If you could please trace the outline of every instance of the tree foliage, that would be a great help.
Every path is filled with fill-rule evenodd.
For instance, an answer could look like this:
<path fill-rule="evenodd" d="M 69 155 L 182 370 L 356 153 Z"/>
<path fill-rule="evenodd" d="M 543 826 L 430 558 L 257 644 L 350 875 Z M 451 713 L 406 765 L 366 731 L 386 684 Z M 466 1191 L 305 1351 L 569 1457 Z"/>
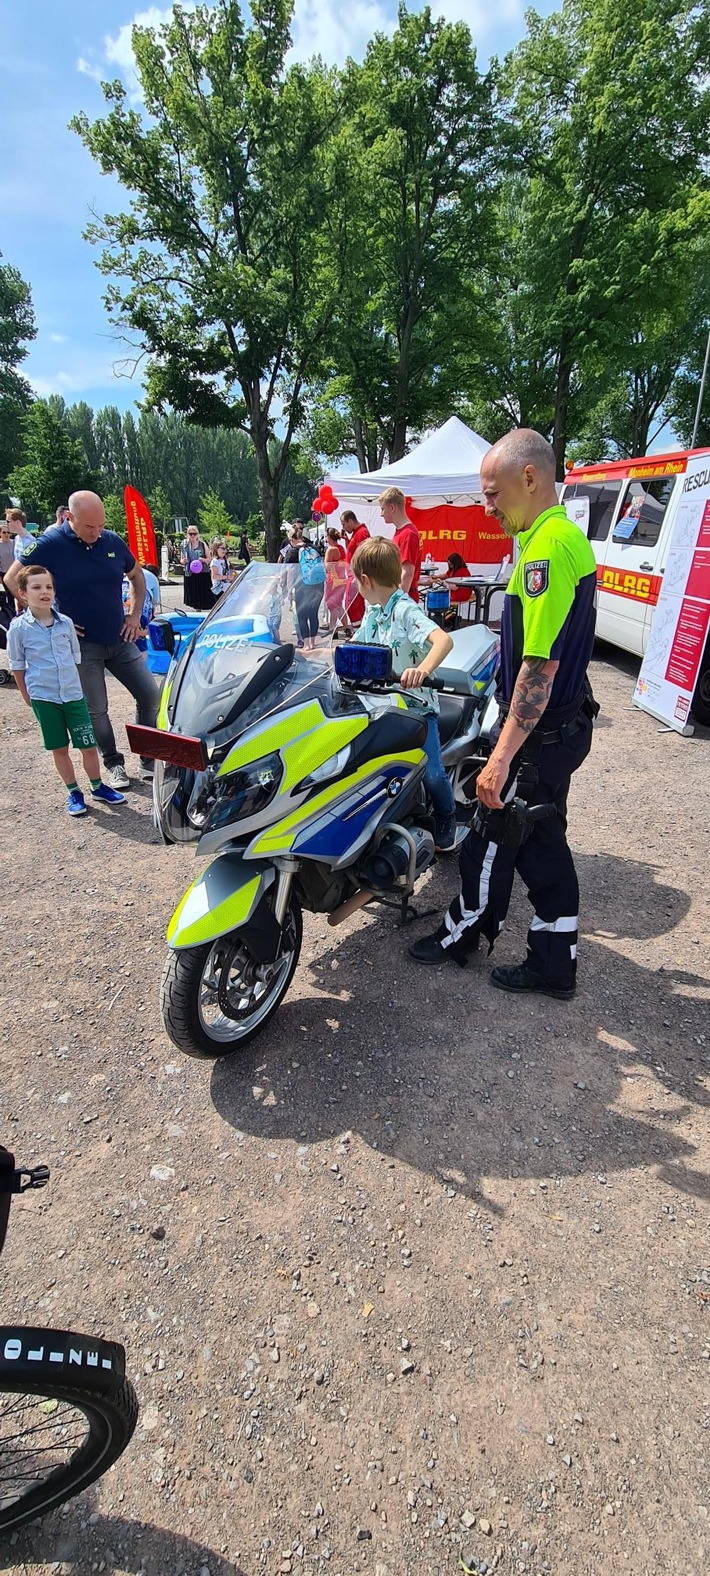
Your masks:
<path fill-rule="evenodd" d="M 56 506 L 66 503 L 73 490 L 97 487 L 99 479 L 87 464 L 80 440 L 71 437 L 63 422 L 46 400 L 35 400 L 22 419 L 23 464 L 14 468 L 7 479 L 10 492 L 20 497 L 23 506 L 34 519 L 54 519 Z"/>
<path fill-rule="evenodd" d="M 489 79 L 479 73 L 470 33 L 465 24 L 435 20 L 429 7 L 413 16 L 401 4 L 394 36 L 375 35 L 361 65 L 349 60 L 340 82 L 341 124 L 333 143 L 334 196 L 329 212 L 332 266 L 338 303 L 329 339 L 330 373 L 318 393 L 310 426 L 310 442 L 334 459 L 355 454 L 362 471 L 403 456 L 410 434 L 448 415 L 457 393 L 460 347 L 476 340 L 476 317 L 470 312 L 473 282 L 486 252 L 497 172 L 498 134 Z"/>
<path fill-rule="evenodd" d="M 334 107 L 329 76 L 319 67 L 286 66 L 292 0 L 252 0 L 247 26 L 237 0 L 220 0 L 188 10 L 175 6 L 168 21 L 158 28 L 134 27 L 133 44 L 146 113 L 130 107 L 120 82 L 103 85 L 109 113 L 91 126 L 84 115 L 73 123 L 104 172 L 114 173 L 133 198 L 130 210 L 91 228 L 91 238 L 105 245 L 100 266 L 112 280 L 106 297 L 115 319 L 138 333 L 148 353 L 148 399 L 153 405 L 169 404 L 202 424 L 241 428 L 250 434 L 257 460 L 260 497 L 270 551 L 275 557 L 279 543 L 278 491 L 304 409 L 304 389 L 318 369 L 333 310 L 333 293 L 324 287 L 324 219 L 327 197 L 325 150 Z M 278 459 L 270 451 L 277 413 L 284 425 Z"/>
<path fill-rule="evenodd" d="M 516 242 L 511 253 L 494 254 L 490 296 L 503 299 L 498 321 L 499 352 L 490 369 L 499 390 L 521 411 L 538 410 L 538 424 L 551 435 L 562 470 L 568 437 L 607 392 L 603 384 L 609 366 L 633 375 L 635 368 L 621 359 L 632 334 L 645 338 L 649 322 L 661 323 L 670 283 L 699 224 L 707 223 L 707 190 L 702 164 L 708 150 L 708 11 L 683 0 L 638 0 L 633 8 L 619 0 L 563 0 L 561 11 L 545 19 L 528 12 L 528 34 L 498 72 L 505 113 L 515 130 L 517 174 L 504 199 L 515 208 Z"/>
<path fill-rule="evenodd" d="M 198 519 L 201 530 L 208 541 L 214 538 L 227 536 L 233 528 L 234 523 L 219 494 L 210 489 L 201 500 L 198 510 Z"/>
<path fill-rule="evenodd" d="M 0 262 L 0 481 L 4 482 L 10 470 L 19 463 L 22 456 L 22 419 L 29 406 L 31 398 L 29 384 L 18 370 L 27 354 L 28 344 L 37 334 L 29 286 L 15 267 Z"/>

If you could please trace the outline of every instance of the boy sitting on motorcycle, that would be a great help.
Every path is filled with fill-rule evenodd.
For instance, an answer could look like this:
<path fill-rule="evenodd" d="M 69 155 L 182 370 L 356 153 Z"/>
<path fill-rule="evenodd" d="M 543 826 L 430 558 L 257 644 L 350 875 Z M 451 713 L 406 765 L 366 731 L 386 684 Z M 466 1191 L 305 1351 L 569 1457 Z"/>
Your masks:
<path fill-rule="evenodd" d="M 352 571 L 367 608 L 357 636 L 360 641 L 389 646 L 392 651 L 392 667 L 404 691 L 418 691 L 417 696 L 406 697 L 408 706 L 427 715 L 425 786 L 433 806 L 435 825 L 435 844 L 440 853 L 454 850 L 456 822 L 454 793 L 443 764 L 437 718 L 438 700 L 426 682 L 452 649 L 453 642 L 400 587 L 402 563 L 399 551 L 394 542 L 374 536 L 363 542 L 352 557 Z"/>

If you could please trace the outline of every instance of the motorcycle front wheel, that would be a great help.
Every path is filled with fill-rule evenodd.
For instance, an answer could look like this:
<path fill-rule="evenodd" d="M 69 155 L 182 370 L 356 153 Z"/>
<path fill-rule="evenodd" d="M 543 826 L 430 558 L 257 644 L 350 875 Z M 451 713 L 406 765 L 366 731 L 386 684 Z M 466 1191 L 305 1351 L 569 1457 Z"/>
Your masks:
<path fill-rule="evenodd" d="M 239 930 L 204 945 L 169 952 L 161 979 L 161 1007 L 164 1026 L 174 1045 L 186 1054 L 204 1060 L 232 1055 L 242 1050 L 276 1012 L 290 984 L 298 962 L 302 941 L 302 916 L 299 903 L 292 892 L 284 919 L 278 954 L 273 963 L 261 964 L 251 953 Z"/>

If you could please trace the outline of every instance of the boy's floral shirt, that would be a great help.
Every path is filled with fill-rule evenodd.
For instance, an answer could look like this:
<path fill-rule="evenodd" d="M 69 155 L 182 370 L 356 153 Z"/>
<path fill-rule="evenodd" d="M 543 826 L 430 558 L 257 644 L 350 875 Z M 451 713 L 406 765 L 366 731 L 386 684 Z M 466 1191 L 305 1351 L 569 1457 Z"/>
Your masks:
<path fill-rule="evenodd" d="M 398 677 L 408 668 L 418 666 L 429 652 L 429 636 L 437 627 L 420 606 L 401 590 L 396 589 L 384 607 L 368 606 L 358 632 L 358 640 L 365 642 L 384 645 L 391 647 L 393 673 Z M 407 691 L 405 696 L 408 706 L 430 713 L 437 713 L 439 708 L 436 694 L 426 685 L 419 689 Z"/>

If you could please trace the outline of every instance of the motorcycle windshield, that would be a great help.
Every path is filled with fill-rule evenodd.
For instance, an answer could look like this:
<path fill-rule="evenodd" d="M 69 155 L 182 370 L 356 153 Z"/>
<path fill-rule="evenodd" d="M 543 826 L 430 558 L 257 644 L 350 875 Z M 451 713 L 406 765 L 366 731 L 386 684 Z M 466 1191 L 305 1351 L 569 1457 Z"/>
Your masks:
<path fill-rule="evenodd" d="M 170 708 L 171 727 L 184 734 L 218 737 L 225 731 L 232 736 L 276 705 L 282 705 L 305 686 L 325 673 L 330 665 L 330 641 L 319 633 L 319 615 L 326 589 L 322 559 L 313 564 L 253 562 L 234 584 L 227 585 L 194 637 L 175 671 Z"/>

